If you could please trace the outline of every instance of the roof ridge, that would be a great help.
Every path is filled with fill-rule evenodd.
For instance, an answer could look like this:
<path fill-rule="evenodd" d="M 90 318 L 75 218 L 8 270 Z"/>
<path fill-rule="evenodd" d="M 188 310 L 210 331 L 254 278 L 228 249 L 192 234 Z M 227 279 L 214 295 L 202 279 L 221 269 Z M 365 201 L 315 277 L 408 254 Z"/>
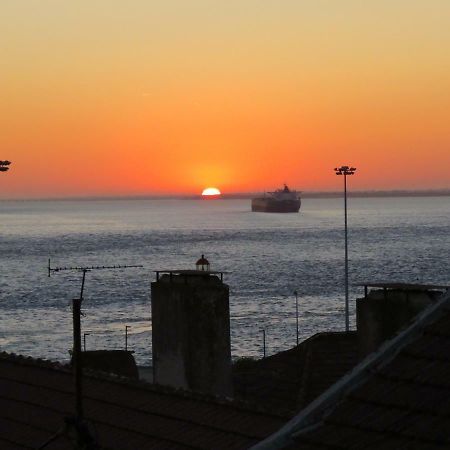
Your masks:
<path fill-rule="evenodd" d="M 328 336 L 332 336 L 339 335 L 339 337 L 356 334 L 356 330 L 344 331 L 336 331 L 330 330 L 328 331 L 324 331 L 318 332 L 308 337 L 295 346 L 268 356 L 266 358 L 262 358 L 255 360 L 255 364 L 263 363 L 274 359 L 286 354 L 294 352 L 306 347 L 313 342 L 323 337 Z"/>
<path fill-rule="evenodd" d="M 370 372 L 383 367 L 387 364 L 406 347 L 409 343 L 422 334 L 425 327 L 440 317 L 450 304 L 450 292 L 445 292 L 441 298 L 416 316 L 415 320 L 407 327 L 391 339 L 385 342 L 375 351 L 362 360 L 355 368 L 333 385 L 290 420 L 279 430 L 264 440 L 252 447 L 251 450 L 269 450 L 282 448 L 291 443 L 291 435 L 298 435 L 318 422 L 322 421 L 331 411 L 338 402 L 349 392 L 354 390 L 370 377 Z"/>
<path fill-rule="evenodd" d="M 49 369 L 62 370 L 66 369 L 70 371 L 70 365 L 67 363 L 63 363 L 46 359 L 40 358 L 35 358 L 31 356 L 27 356 L 19 354 L 13 353 L 9 353 L 1 350 L 0 355 L 0 360 L 25 365 L 31 365 L 36 367 L 45 368 Z"/>

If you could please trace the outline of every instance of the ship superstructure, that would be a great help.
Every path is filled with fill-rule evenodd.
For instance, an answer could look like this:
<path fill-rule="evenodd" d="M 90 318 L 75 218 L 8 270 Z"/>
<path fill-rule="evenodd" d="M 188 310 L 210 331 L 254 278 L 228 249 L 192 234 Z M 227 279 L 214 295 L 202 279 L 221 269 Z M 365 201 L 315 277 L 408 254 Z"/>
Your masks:
<path fill-rule="evenodd" d="M 294 190 L 290 190 L 286 184 L 285 184 L 283 189 L 278 189 L 272 192 L 265 193 L 264 196 L 252 199 L 252 211 L 257 212 L 279 212 L 286 213 L 293 212 L 297 213 L 299 211 L 301 204 L 301 200 L 298 192 Z"/>

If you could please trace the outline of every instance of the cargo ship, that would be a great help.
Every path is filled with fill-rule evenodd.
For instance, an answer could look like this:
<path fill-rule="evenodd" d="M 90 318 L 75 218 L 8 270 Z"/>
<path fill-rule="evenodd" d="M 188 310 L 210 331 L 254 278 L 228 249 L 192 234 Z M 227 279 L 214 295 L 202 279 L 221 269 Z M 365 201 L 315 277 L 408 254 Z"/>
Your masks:
<path fill-rule="evenodd" d="M 285 184 L 283 189 L 279 189 L 273 192 L 268 192 L 264 194 L 264 196 L 252 199 L 252 211 L 257 212 L 293 213 L 298 213 L 301 205 L 301 201 L 298 191 L 291 191 L 286 184 Z"/>

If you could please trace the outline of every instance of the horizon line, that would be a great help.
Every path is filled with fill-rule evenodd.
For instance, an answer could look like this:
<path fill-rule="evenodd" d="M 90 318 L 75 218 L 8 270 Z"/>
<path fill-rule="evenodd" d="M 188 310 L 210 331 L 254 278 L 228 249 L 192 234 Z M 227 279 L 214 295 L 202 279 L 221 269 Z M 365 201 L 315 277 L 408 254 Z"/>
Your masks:
<path fill-rule="evenodd" d="M 0 198 L 0 201 L 74 201 L 117 200 L 190 200 L 203 198 L 201 194 L 194 194 L 134 194 L 112 195 L 77 195 L 59 196 L 25 197 Z M 347 192 L 347 197 L 394 197 L 398 196 L 403 197 L 438 196 L 450 196 L 450 188 L 444 188 L 440 189 L 409 189 L 375 190 L 360 190 Z M 302 198 L 333 198 L 343 196 L 343 192 L 334 190 L 332 191 L 300 191 Z M 252 192 L 223 193 L 216 199 L 243 199 L 252 198 L 252 196 L 261 194 L 261 190 Z"/>

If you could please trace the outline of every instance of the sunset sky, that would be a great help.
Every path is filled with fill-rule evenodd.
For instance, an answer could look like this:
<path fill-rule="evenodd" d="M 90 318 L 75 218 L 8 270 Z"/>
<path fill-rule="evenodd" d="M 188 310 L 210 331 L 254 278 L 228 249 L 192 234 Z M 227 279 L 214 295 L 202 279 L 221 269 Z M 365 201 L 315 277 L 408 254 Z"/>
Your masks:
<path fill-rule="evenodd" d="M 2 0 L 0 4 L 0 158 L 13 161 L 10 172 L 0 174 L 0 197 L 26 197 L 200 193 L 204 187 L 214 186 L 227 193 L 272 189 L 285 182 L 302 191 L 340 190 L 342 181 L 332 170 L 336 165 L 351 164 L 359 169 L 350 182 L 353 190 L 450 188 L 450 0 L 166 0 L 162 1 L 140 0 Z"/>

